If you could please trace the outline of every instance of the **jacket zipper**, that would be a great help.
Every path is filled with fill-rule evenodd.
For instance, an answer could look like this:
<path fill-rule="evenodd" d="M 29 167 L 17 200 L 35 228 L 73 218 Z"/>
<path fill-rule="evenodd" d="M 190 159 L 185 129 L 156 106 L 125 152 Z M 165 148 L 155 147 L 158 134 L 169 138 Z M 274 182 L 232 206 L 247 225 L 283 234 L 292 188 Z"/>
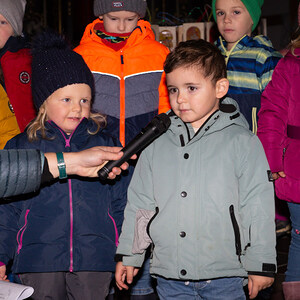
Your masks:
<path fill-rule="evenodd" d="M 120 119 L 119 134 L 119 138 L 122 145 L 125 146 L 125 88 L 124 69 L 124 60 L 123 51 L 121 50 L 120 60 L 121 64 L 121 68 L 120 87 Z"/>
<path fill-rule="evenodd" d="M 74 218 L 73 211 L 73 205 L 72 188 L 72 184 L 71 179 L 68 179 L 69 196 L 69 200 L 70 218 L 70 249 L 69 247 L 70 254 L 70 258 L 69 271 L 72 272 L 73 272 L 73 226 L 74 228 L 73 221 L 73 216 Z M 70 148 L 70 142 L 73 135 L 75 131 L 81 122 L 78 125 L 69 137 L 67 140 L 64 134 L 60 128 L 58 128 L 62 135 L 65 140 L 65 148 Z"/>
<path fill-rule="evenodd" d="M 108 215 L 111 220 L 112 220 L 115 232 L 115 244 L 117 248 L 119 241 L 119 234 L 118 232 L 116 223 L 113 217 L 110 215 L 109 210 L 108 208 Z"/>
<path fill-rule="evenodd" d="M 17 240 L 18 247 L 17 250 L 17 254 L 19 254 L 21 249 L 22 249 L 22 245 L 23 235 L 26 229 L 27 225 L 27 218 L 30 211 L 31 210 L 27 209 L 25 215 L 25 221 L 23 226 L 19 231 L 16 238 Z M 19 238 L 20 236 L 20 240 Z"/>
<path fill-rule="evenodd" d="M 235 216 L 234 207 L 233 205 L 230 205 L 229 209 L 230 213 L 230 215 L 233 227 L 235 237 L 235 241 L 236 255 L 237 255 L 240 262 L 241 262 L 241 258 L 240 257 L 242 253 L 241 240 L 239 226 Z"/>

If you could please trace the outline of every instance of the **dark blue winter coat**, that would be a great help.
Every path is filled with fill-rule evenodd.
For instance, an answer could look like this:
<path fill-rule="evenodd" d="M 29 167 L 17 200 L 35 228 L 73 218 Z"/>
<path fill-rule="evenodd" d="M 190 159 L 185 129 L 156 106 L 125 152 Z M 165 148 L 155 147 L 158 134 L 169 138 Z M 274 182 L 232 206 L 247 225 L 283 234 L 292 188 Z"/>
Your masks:
<path fill-rule="evenodd" d="M 123 212 L 127 199 L 127 188 L 131 175 L 131 171 L 114 182 L 102 182 L 97 178 L 82 178 L 74 176 L 64 180 L 58 180 L 52 184 L 44 187 L 37 193 L 21 196 L 9 203 L 0 205 L 0 261 L 7 264 L 9 260 L 14 259 L 13 269 L 14 273 L 33 272 L 82 271 L 114 271 L 115 266 L 114 259 L 118 237 L 123 219 Z M 47 123 L 48 135 L 51 139 L 40 139 L 34 142 L 28 142 L 26 133 L 22 133 L 8 142 L 5 148 L 31 148 L 38 149 L 44 152 L 77 152 L 95 146 L 115 146 L 120 144 L 103 132 L 91 136 L 87 131 L 87 127 L 91 129 L 96 125 L 91 121 L 84 119 L 70 137 L 52 122 Z"/>

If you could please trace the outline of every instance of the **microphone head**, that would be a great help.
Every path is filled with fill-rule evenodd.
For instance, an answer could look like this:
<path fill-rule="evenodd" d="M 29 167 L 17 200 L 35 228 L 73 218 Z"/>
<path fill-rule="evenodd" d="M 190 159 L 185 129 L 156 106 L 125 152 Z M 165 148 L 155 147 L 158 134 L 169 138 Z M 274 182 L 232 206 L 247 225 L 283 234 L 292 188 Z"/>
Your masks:
<path fill-rule="evenodd" d="M 162 113 L 153 118 L 153 119 L 150 123 L 153 127 L 156 133 L 164 133 L 169 127 L 171 123 L 170 117 L 164 113 Z"/>

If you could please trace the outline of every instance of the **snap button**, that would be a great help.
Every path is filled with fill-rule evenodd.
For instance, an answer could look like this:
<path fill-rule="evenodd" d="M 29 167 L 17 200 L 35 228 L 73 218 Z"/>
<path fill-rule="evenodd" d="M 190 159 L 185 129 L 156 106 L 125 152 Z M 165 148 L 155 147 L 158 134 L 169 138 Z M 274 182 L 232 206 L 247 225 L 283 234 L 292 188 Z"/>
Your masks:
<path fill-rule="evenodd" d="M 185 276 L 187 273 L 187 271 L 183 269 L 180 271 L 181 275 Z"/>
<path fill-rule="evenodd" d="M 182 237 L 182 238 L 186 236 L 186 234 L 183 230 L 181 233 L 180 231 L 180 237 Z"/>
<path fill-rule="evenodd" d="M 186 197 L 187 196 L 187 192 L 183 191 L 182 190 L 181 195 L 182 197 Z"/>
<path fill-rule="evenodd" d="M 185 159 L 188 159 L 189 158 L 189 154 L 187 153 L 185 153 L 184 156 Z"/>

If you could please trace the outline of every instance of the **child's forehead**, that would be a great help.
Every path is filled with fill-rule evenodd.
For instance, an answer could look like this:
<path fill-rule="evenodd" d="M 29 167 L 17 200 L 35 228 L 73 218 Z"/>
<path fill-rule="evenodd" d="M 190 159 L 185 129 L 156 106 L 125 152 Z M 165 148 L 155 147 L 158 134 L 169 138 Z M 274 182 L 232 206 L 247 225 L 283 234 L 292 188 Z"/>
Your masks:
<path fill-rule="evenodd" d="M 215 5 L 217 9 L 220 5 L 221 7 L 226 5 L 226 7 L 245 7 L 242 1 L 240 0 L 216 0 L 216 4 Z"/>
<path fill-rule="evenodd" d="M 203 67 L 199 66 L 187 65 L 182 65 L 174 68 L 171 72 L 166 74 L 167 81 L 172 77 L 179 78 L 187 82 L 188 82 L 190 77 L 204 78 L 204 71 Z"/>
<path fill-rule="evenodd" d="M 131 11 L 127 11 L 123 10 L 124 11 L 112 11 L 105 14 L 104 15 L 119 17 L 135 17 L 139 15 L 135 12 Z"/>

